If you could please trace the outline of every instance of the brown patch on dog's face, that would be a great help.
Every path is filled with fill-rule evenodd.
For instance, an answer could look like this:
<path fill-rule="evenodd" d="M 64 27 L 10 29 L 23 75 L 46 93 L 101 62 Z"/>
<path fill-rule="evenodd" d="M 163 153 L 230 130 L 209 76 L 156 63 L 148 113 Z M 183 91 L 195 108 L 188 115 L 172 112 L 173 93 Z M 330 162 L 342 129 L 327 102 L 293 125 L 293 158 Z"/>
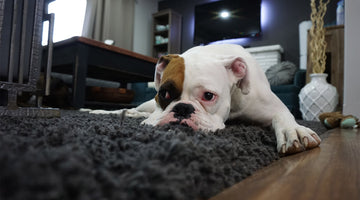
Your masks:
<path fill-rule="evenodd" d="M 160 84 L 160 87 L 155 99 L 162 109 L 164 110 L 172 101 L 177 100 L 180 98 L 183 89 L 184 75 L 185 69 L 184 60 L 182 57 L 178 56 L 171 56 L 167 66 L 166 67 L 163 72 Z"/>

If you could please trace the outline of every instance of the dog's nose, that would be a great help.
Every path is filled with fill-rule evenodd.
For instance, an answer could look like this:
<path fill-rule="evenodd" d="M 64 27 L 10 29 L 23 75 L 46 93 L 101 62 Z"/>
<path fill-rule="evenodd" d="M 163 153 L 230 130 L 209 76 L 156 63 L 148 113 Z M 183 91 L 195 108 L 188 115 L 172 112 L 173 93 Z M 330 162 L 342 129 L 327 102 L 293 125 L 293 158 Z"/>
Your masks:
<path fill-rule="evenodd" d="M 187 119 L 191 117 L 191 114 L 195 112 L 195 111 L 194 107 L 190 104 L 183 103 L 179 103 L 173 107 L 172 112 L 174 112 L 174 117 L 180 119 Z"/>

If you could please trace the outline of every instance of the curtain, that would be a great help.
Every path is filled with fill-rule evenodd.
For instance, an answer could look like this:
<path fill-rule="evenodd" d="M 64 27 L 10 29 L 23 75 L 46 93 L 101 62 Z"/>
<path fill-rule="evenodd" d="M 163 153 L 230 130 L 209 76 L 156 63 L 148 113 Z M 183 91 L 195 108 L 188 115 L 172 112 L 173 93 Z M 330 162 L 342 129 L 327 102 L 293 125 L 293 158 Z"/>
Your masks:
<path fill-rule="evenodd" d="M 123 48 L 130 50 L 133 50 L 133 42 L 134 16 L 135 0 L 87 0 L 87 3 L 82 36 L 104 42 L 106 39 L 110 39 L 114 41 L 114 45 Z"/>

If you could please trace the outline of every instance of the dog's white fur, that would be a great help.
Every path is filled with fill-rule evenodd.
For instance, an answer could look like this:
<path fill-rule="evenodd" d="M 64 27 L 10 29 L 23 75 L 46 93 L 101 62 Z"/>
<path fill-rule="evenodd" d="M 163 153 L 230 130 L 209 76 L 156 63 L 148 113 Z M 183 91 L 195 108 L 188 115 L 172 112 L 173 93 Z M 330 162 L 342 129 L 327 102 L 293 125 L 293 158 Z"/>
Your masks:
<path fill-rule="evenodd" d="M 191 115 L 191 119 L 186 119 L 184 123 L 195 129 L 199 129 L 207 131 L 212 131 L 224 128 L 224 122 L 228 119 L 237 119 L 241 121 L 248 121 L 257 123 L 266 126 L 272 126 L 275 131 L 277 142 L 277 148 L 280 153 L 293 153 L 298 152 L 318 146 L 321 141 L 315 132 L 308 128 L 300 125 L 296 122 L 293 116 L 287 108 L 275 94 L 271 91 L 270 86 L 264 73 L 250 54 L 239 45 L 225 45 L 212 45 L 195 47 L 180 55 L 184 59 L 185 65 L 185 77 L 183 85 L 183 89 L 180 99 L 172 102 L 163 111 L 154 99 L 144 103 L 133 109 L 127 110 L 126 115 L 133 117 L 146 117 L 143 123 L 155 126 L 171 122 L 175 119 L 173 111 L 174 106 L 180 103 L 191 104 L 195 109 L 195 113 Z M 210 91 L 216 95 L 216 101 L 209 102 L 205 102 L 199 98 L 206 91 Z M 155 83 L 157 91 L 159 90 L 162 73 L 158 67 L 161 63 L 158 63 L 155 78 Z M 111 113 L 120 114 L 124 110 L 114 111 L 104 111 L 98 110 L 91 113 Z"/>

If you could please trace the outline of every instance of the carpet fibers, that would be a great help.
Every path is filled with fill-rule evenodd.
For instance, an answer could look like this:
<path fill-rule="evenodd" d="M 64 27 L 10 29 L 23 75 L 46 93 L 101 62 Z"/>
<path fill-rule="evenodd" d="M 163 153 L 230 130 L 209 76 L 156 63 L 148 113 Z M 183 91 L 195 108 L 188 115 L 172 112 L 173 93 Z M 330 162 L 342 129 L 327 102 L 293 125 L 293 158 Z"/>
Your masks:
<path fill-rule="evenodd" d="M 69 199 L 95 199 L 100 200 L 123 199 L 170 199 L 175 200 L 206 199 L 216 194 L 247 177 L 257 170 L 280 158 L 276 150 L 276 142 L 274 132 L 270 129 L 230 122 L 225 129 L 210 133 L 196 132 L 187 127 L 176 125 L 168 125 L 161 127 L 153 127 L 140 125 L 141 119 L 125 118 L 121 124 L 118 115 L 98 115 L 75 111 L 62 111 L 60 118 L 0 117 L 0 199 L 42 199 L 46 200 Z M 326 131 L 320 123 L 299 121 L 321 134 Z"/>

